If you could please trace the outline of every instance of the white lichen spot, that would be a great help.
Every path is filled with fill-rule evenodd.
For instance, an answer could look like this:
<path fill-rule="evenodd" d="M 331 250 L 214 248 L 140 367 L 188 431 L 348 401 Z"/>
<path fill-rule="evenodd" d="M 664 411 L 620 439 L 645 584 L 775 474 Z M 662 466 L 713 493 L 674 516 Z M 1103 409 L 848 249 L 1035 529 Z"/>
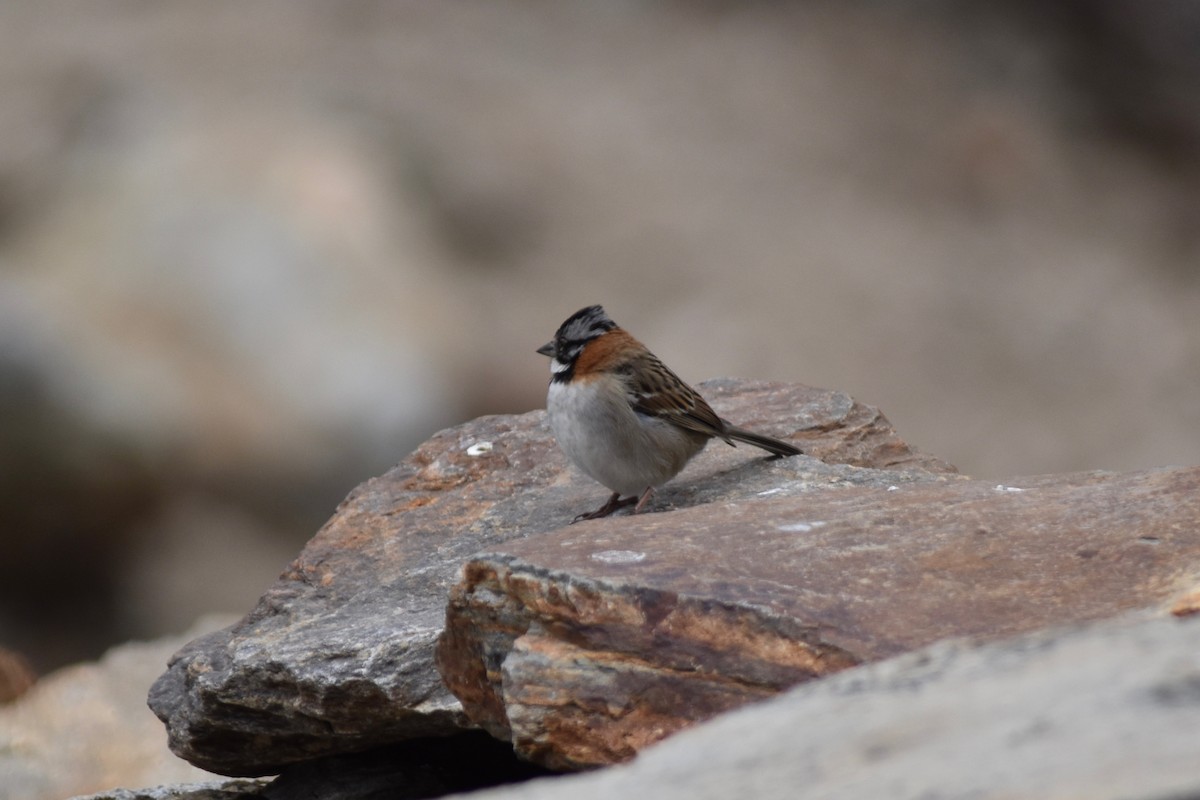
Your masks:
<path fill-rule="evenodd" d="M 827 523 L 824 521 L 813 521 L 811 522 L 801 522 L 784 524 L 777 526 L 777 530 L 781 532 L 809 532 L 817 528 L 823 527 Z"/>
<path fill-rule="evenodd" d="M 493 443 L 489 441 L 481 441 L 473 444 L 466 448 L 466 452 L 468 456 L 476 457 L 490 452 L 493 448 Z"/>
<path fill-rule="evenodd" d="M 590 559 L 608 564 L 636 563 L 646 559 L 646 553 L 642 552 L 627 550 L 606 550 L 591 554 Z"/>

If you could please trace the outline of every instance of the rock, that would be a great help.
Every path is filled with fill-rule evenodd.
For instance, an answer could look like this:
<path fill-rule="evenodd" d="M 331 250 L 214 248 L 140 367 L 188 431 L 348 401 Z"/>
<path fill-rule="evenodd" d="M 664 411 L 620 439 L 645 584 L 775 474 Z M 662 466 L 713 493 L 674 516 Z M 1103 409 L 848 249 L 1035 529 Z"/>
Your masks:
<path fill-rule="evenodd" d="M 713 502 L 697 508 L 582 524 L 543 536 L 507 542 L 498 554 L 473 558 L 453 592 L 438 653 L 440 671 L 472 720 L 513 745 L 519 755 L 559 770 L 618 763 L 682 727 L 813 678 L 962 635 L 993 639 L 1057 625 L 1103 619 L 1134 609 L 1182 604 L 1200 571 L 1200 471 L 1199 467 L 1116 474 L 1099 472 L 1014 479 L 1006 482 L 957 481 L 816 491 L 783 483 L 754 502 Z"/>
<path fill-rule="evenodd" d="M 434 738 L 351 754 L 325 757 L 287 768 L 272 781 L 237 780 L 197 784 L 169 785 L 134 791 L 124 789 L 92 795 L 88 800 L 248 800 L 255 797 L 264 800 L 375 800 L 416 800 L 516 782 L 550 774 L 547 770 L 517 759 L 509 746 L 480 731 L 472 731 L 451 736 Z"/>
<path fill-rule="evenodd" d="M 618 797 L 652 797 L 661 800 L 725 800 L 732 797 L 778 800 L 869 798 L 876 800 L 942 797 L 1006 800 L 1010 798 L 1074 798 L 1139 800 L 1200 796 L 1200 660 L 1200 619 L 1143 618 L 1111 621 L 1075 630 L 1042 632 L 995 643 L 945 642 L 893 659 L 852 669 L 796 688 L 772 700 L 733 712 L 651 747 L 630 764 L 595 772 L 472 794 L 473 800 L 588 800 Z"/>
<path fill-rule="evenodd" d="M 289 559 L 360 476 L 379 473 L 437 428 L 468 416 L 457 373 L 472 341 L 464 328 L 441 323 L 462 316 L 452 271 L 423 227 L 417 198 L 393 185 L 389 152 L 348 120 L 303 113 L 279 130 L 278 107 L 209 110 L 157 102 L 153 95 L 89 67 L 82 86 L 60 85 L 78 104 L 49 168 L 47 193 L 32 204 L 29 224 L 3 230 L 5 177 L 0 173 L 0 530 L 0 626 L 5 643 L 26 653 L 41 671 L 97 656 L 115 641 L 179 628 L 156 609 L 177 608 L 178 595 L 159 595 L 130 614 L 126 588 L 152 585 L 133 565 L 162 553 L 158 536 L 174 504 L 202 495 L 249 518 L 258 540 L 250 552 L 209 548 L 236 565 L 221 576 L 223 585 L 270 541 L 287 540 Z M 285 560 L 271 559 L 250 583 L 251 603 Z M 188 622 L 217 604 L 211 599 L 182 613 Z"/>
<path fill-rule="evenodd" d="M 397 467 L 357 488 L 246 618 L 228 629 L 188 644 L 173 660 L 150 692 L 150 705 L 167 726 L 173 751 L 196 765 L 229 775 L 263 775 L 306 759 L 388 745 L 411 738 L 452 733 L 469 724 L 456 698 L 444 687 L 434 665 L 434 647 L 445 620 L 445 599 L 470 556 L 513 540 L 557 529 L 604 500 L 607 491 L 567 467 L 539 411 L 519 416 L 489 416 L 437 434 Z M 865 482 L 953 481 L 952 467 L 905 446 L 879 412 L 842 394 L 800 386 L 721 380 L 700 387 L 719 412 L 740 424 L 794 440 L 834 467 L 808 457 L 770 461 L 751 448 L 713 444 L 660 493 L 653 510 Z M 861 467 L 890 468 L 886 474 Z"/>
<path fill-rule="evenodd" d="M 471 731 L 450 736 L 403 743 L 361 753 L 331 756 L 286 768 L 263 792 L 264 800 L 309 800 L 317 796 L 323 800 L 370 800 L 377 797 L 398 800 L 439 797 L 452 793 L 516 782 L 550 774 L 548 770 L 517 759 L 509 746 L 480 731 Z"/>
<path fill-rule="evenodd" d="M 618 797 L 703 800 L 744 796 L 762 800 L 951 797 L 1004 800 L 1017 797 L 1146 800 L 1200 796 L 1200 741 L 1194 734 L 1200 719 L 1200 619 L 1177 620 L 1159 615 L 1138 615 L 1072 629 L 1054 629 L 987 644 L 962 640 L 943 642 L 899 657 L 850 669 L 699 725 L 645 751 L 633 762 L 590 773 L 537 781 L 466 795 L 474 800 L 584 800 Z M 305 795 L 300 781 L 266 784 L 247 781 L 103 792 L 87 800 L 263 800 L 405 798 L 431 795 L 413 793 L 414 780 L 368 756 L 327 758 L 319 768 L 297 767 L 296 777 L 333 780 L 308 785 Z M 474 771 L 479 764 L 474 748 L 457 749 L 460 771 Z"/>
<path fill-rule="evenodd" d="M 6 800 L 52 800 L 120 785 L 133 786 L 205 779 L 213 776 L 171 755 L 166 746 L 164 731 L 144 703 L 145 692 L 168 658 L 185 640 L 229 622 L 228 617 L 201 620 L 187 633 L 152 642 L 126 644 L 111 649 L 97 662 L 67 666 L 43 677 L 12 704 L 0 705 L 0 795 Z"/>
<path fill-rule="evenodd" d="M 1116 3 L 1071 3 L 1076 25 L 1017 5 L 946 14 L 950 4 L 911 4 L 886 25 L 864 24 L 862 10 L 809 4 L 738 4 L 729 14 L 694 5 L 575 3 L 550 16 L 531 4 L 294 6 L 285 20 L 266 6 L 213 15 L 205 4 L 145 15 L 138 4 L 89 4 L 67 19 L 0 2 L 0 350 L 25 333 L 48 345 L 38 349 L 53 399 L 85 423 L 112 423 L 120 441 L 147 447 L 155 491 L 218 490 L 271 525 L 277 510 L 316 516 L 289 523 L 289 559 L 362 476 L 379 474 L 438 427 L 483 413 L 532 408 L 544 397 L 545 362 L 530 352 L 567 313 L 586 302 L 604 303 L 687 379 L 728 372 L 809 377 L 882 399 L 909 437 L 979 474 L 1189 463 L 1200 450 L 1197 174 L 1176 159 L 1126 150 L 1130 137 L 1078 136 L 1092 98 L 1082 88 L 1076 39 L 1112 33 L 1122 43 L 1153 41 L 1150 31 L 1194 51 L 1200 19 L 1182 0 L 1119 19 L 1097 10 Z M 1143 76 L 1105 35 L 1088 51 L 1122 67 L 1112 77 L 1131 97 L 1178 112 L 1183 96 Z M 124 622 L 89 640 L 86 658 L 117 641 L 178 628 L 136 629 Z M 65 641 L 64 614 L 35 629 Z M 252 586 L 256 596 L 284 561 L 269 561 Z M 99 464 L 94 475 L 119 478 L 120 457 Z M 71 607 L 90 609 L 99 593 L 86 586 Z M 38 320 L 14 320 L 6 296 Z M 44 668 L 36 648 L 4 638 Z M 241 550 L 210 549 L 244 565 Z M 177 609 L 166 597 L 140 607 Z"/>
<path fill-rule="evenodd" d="M 112 618 L 119 614 L 121 569 L 146 536 L 140 529 L 156 512 L 164 496 L 163 478 L 135 445 L 64 403 L 43 366 L 51 350 L 45 317 L 17 300 L 7 289 L 4 272 L 0 268 L 0 531 L 0 642 L 20 652 L 41 672 L 102 653 L 113 640 Z"/>
<path fill-rule="evenodd" d="M 25 693 L 36 682 L 36 676 L 26 659 L 19 653 L 0 647 L 0 705 L 11 702 Z"/>
<path fill-rule="evenodd" d="M 396 188 L 381 167 L 389 163 L 388 151 L 348 120 L 298 113 L 284 142 L 273 127 L 279 121 L 261 107 L 228 107 L 219 115 L 191 105 L 161 107 L 139 87 L 91 87 L 78 112 L 76 135 L 58 161 L 57 189 L 40 211 L 41 224 L 22 228 L 13 244 L 24 269 L 0 271 L 0 295 L 29 313 L 12 326 L 12 335 L 37 347 L 36 373 L 70 414 L 105 425 L 115 438 L 135 444 L 188 477 L 272 477 L 296 505 L 306 501 L 302 491 L 328 493 L 329 474 L 342 478 L 345 468 L 387 465 L 397 440 L 414 444 L 433 425 L 461 415 L 449 370 L 467 346 L 466 334 L 438 323 L 461 314 L 441 250 L 422 227 L 415 197 Z"/>
<path fill-rule="evenodd" d="M 1194 615 L 1200 613 L 1200 584 L 1186 591 L 1177 597 L 1171 607 L 1171 613 L 1181 617 Z"/>
<path fill-rule="evenodd" d="M 71 800 L 248 800 L 262 797 L 262 791 L 266 784 L 260 781 L 246 780 L 234 780 L 232 781 L 211 781 L 188 784 L 163 785 L 144 789 L 115 789 L 86 796 L 75 797 Z"/>

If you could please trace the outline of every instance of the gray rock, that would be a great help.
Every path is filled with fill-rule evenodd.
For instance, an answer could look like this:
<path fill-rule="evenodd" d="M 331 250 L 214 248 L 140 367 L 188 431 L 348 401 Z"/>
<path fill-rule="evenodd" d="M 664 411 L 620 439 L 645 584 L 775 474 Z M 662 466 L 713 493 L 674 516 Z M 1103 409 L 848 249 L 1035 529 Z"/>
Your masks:
<path fill-rule="evenodd" d="M 163 729 L 144 704 L 145 693 L 169 656 L 187 640 L 230 622 L 229 616 L 200 620 L 188 633 L 150 642 L 132 642 L 111 649 L 98 661 L 64 667 L 40 678 L 27 692 L 9 704 L 0 705 L 0 796 L 5 800 L 52 800 L 118 785 L 132 786 L 205 780 L 213 777 L 169 753 Z"/>
<path fill-rule="evenodd" d="M 134 791 L 122 789 L 90 796 L 89 800 L 314 800 L 418 800 L 444 796 L 451 793 L 511 783 L 551 773 L 532 764 L 517 760 L 510 747 L 480 731 L 471 731 L 452 736 L 433 738 L 358 753 L 325 757 L 287 768 L 273 780 L 237 780 L 211 783 L 168 785 Z"/>
<path fill-rule="evenodd" d="M 997 643 L 944 642 L 911 654 L 846 671 L 696 727 L 646 751 L 632 763 L 596 772 L 471 794 L 472 800 L 597 800 L 618 797 L 653 797 L 662 800 L 727 800 L 733 796 L 764 800 L 845 799 L 896 800 L 915 798 L 1149 800 L 1200 796 L 1200 619 L 1142 618 L 1111 621 L 1080 629 L 1037 633 Z"/>
<path fill-rule="evenodd" d="M 71 800 L 256 800 L 262 797 L 261 793 L 265 786 L 265 782 L 250 780 L 233 780 L 231 781 L 214 781 L 186 784 L 165 785 L 140 789 L 115 789 L 90 795 L 76 797 Z"/>

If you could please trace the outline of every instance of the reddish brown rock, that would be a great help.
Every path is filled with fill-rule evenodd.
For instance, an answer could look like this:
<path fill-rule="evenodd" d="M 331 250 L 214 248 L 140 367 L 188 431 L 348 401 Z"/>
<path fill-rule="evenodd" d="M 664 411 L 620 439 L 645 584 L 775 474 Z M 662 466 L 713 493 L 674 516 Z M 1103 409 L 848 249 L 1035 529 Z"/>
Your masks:
<path fill-rule="evenodd" d="M 24 694 L 36 682 L 36 676 L 28 662 L 22 655 L 13 651 L 0 647 L 0 705 L 10 702 Z"/>
<path fill-rule="evenodd" d="M 393 470 L 358 487 L 245 619 L 228 629 L 195 641 L 179 652 L 151 690 L 150 705 L 167 726 L 173 751 L 198 766 L 231 775 L 268 774 L 285 765 L 321 755 L 358 751 L 416 737 L 449 733 L 469 724 L 456 698 L 445 689 L 434 665 L 434 647 L 445 620 L 445 601 L 465 562 L 474 554 L 565 526 L 577 513 L 597 507 L 608 491 L 569 469 L 539 412 L 524 415 L 485 417 L 437 434 Z M 719 380 L 700 387 L 718 411 L 739 424 L 792 440 L 829 463 L 806 457 L 768 461 L 755 449 L 714 443 L 656 497 L 652 510 L 810 493 L 819 487 L 945 480 L 952 467 L 905 446 L 880 413 L 840 393 L 800 386 Z M 763 670 L 778 669 L 764 660 Z"/>
<path fill-rule="evenodd" d="M 1200 614 L 1200 586 L 1193 586 L 1182 593 L 1173 600 L 1170 610 L 1173 615 L 1180 617 L 1185 617 Z"/>
<path fill-rule="evenodd" d="M 878 660 L 950 637 L 998 638 L 1045 627 L 1108 618 L 1134 608 L 1164 607 L 1192 587 L 1200 570 L 1200 467 L 1124 474 L 1096 473 L 1016 479 L 1003 483 L 972 481 L 808 492 L 794 497 L 769 496 L 752 503 L 724 502 L 681 511 L 585 523 L 539 538 L 507 543 L 500 554 L 472 559 L 454 591 L 437 657 L 444 676 L 471 718 L 495 735 L 512 740 L 519 754 L 556 768 L 577 768 L 619 762 L 673 731 L 780 689 L 861 662 Z"/>

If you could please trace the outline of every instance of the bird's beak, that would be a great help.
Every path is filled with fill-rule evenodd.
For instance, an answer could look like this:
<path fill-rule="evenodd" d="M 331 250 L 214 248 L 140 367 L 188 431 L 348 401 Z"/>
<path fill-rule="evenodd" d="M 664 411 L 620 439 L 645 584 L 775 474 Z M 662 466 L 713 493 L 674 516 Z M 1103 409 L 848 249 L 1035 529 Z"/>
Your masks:
<path fill-rule="evenodd" d="M 544 356 L 551 357 L 555 356 L 555 346 L 553 340 L 538 348 L 536 352 Z"/>

